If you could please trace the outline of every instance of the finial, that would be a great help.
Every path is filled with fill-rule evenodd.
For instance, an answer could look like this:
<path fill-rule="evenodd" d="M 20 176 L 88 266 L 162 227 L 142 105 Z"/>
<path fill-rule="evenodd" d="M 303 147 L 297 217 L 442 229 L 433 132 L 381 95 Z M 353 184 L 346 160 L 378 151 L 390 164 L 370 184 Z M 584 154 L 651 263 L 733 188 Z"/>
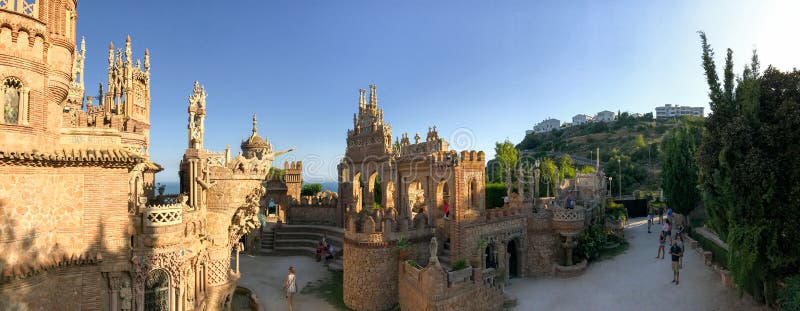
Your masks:
<path fill-rule="evenodd" d="M 145 50 L 145 55 L 149 55 L 149 50 L 147 47 Z"/>
<path fill-rule="evenodd" d="M 130 43 L 131 42 L 131 38 L 129 34 L 128 34 L 126 38 L 126 43 Z"/>
<path fill-rule="evenodd" d="M 253 116 L 253 129 L 252 131 L 254 135 L 257 134 L 257 122 L 256 113 L 254 113 Z"/>
<path fill-rule="evenodd" d="M 114 48 L 113 41 L 111 41 L 109 45 L 109 50 L 113 50 Z"/>
<path fill-rule="evenodd" d="M 81 43 L 81 50 L 84 51 L 85 51 L 85 37 L 82 36 Z"/>

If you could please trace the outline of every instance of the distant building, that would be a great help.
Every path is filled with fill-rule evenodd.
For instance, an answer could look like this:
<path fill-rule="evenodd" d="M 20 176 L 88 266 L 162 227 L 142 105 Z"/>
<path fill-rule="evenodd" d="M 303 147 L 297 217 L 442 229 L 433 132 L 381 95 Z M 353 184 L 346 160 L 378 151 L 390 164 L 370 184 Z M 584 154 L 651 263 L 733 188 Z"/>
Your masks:
<path fill-rule="evenodd" d="M 579 125 L 587 123 L 592 121 L 592 116 L 590 116 L 583 114 L 578 114 L 572 117 L 572 124 L 575 125 Z"/>
<path fill-rule="evenodd" d="M 616 113 L 606 110 L 604 111 L 598 112 L 594 118 L 594 121 L 599 122 L 612 122 L 614 121 L 616 117 Z"/>
<path fill-rule="evenodd" d="M 555 130 L 560 128 L 561 124 L 560 120 L 556 119 L 549 118 L 545 120 L 534 126 L 534 132 L 539 133 L 544 133 Z"/>
<path fill-rule="evenodd" d="M 674 106 L 670 104 L 666 104 L 665 106 L 657 107 L 655 108 L 656 112 L 656 118 L 659 119 L 676 117 L 683 116 L 689 116 L 704 117 L 704 107 L 677 106 Z"/>

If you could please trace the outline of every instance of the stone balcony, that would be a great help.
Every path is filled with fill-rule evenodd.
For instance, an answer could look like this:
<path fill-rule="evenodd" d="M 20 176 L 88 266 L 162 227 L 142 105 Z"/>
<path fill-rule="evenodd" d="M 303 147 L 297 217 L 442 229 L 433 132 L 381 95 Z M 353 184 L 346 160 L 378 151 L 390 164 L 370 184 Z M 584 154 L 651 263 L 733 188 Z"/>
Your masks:
<path fill-rule="evenodd" d="M 565 235 L 576 235 L 585 227 L 585 221 L 586 211 L 582 206 L 578 206 L 573 209 L 567 209 L 558 207 L 550 209 L 552 213 L 552 225 L 554 230 L 560 234 Z"/>
<path fill-rule="evenodd" d="M 171 204 L 164 204 L 147 206 L 142 212 L 143 220 L 145 226 L 154 227 L 161 227 L 182 224 L 183 203 L 173 203 Z"/>

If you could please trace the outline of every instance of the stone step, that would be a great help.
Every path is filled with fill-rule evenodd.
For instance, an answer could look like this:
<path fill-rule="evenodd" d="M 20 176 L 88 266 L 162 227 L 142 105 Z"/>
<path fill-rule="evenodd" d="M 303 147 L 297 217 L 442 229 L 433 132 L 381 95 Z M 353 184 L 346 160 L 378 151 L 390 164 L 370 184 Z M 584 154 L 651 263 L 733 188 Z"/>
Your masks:
<path fill-rule="evenodd" d="M 299 239 L 280 239 L 275 242 L 275 246 L 280 247 L 289 246 L 308 247 L 315 250 L 319 242 L 315 240 Z M 340 249 L 335 243 L 334 246 L 336 249 Z"/>
<path fill-rule="evenodd" d="M 275 252 L 284 255 L 299 255 L 312 256 L 312 257 L 316 254 L 316 250 L 314 247 L 292 246 L 276 246 L 274 249 Z"/>
<path fill-rule="evenodd" d="M 331 271 L 343 271 L 343 264 L 341 258 L 338 258 L 328 263 L 328 269 Z"/>
<path fill-rule="evenodd" d="M 343 237 L 339 236 L 324 235 L 319 233 L 297 232 L 277 232 L 277 240 L 296 239 L 313 240 L 317 242 L 321 241 L 324 236 L 327 242 L 335 245 L 336 246 L 342 246 Z"/>

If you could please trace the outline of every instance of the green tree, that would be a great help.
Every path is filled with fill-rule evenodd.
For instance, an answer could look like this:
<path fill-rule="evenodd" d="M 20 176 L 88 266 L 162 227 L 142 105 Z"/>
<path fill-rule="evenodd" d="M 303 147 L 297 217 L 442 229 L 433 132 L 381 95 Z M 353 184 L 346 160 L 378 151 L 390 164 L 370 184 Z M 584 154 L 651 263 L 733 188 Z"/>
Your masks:
<path fill-rule="evenodd" d="M 311 184 L 304 184 L 301 190 L 301 195 L 304 196 L 312 196 L 322 191 L 322 185 L 318 183 L 313 183 Z"/>
<path fill-rule="evenodd" d="M 667 133 L 662 140 L 662 152 L 661 156 L 662 170 L 661 176 L 664 193 L 669 206 L 675 211 L 687 216 L 701 199 L 697 181 L 698 170 L 696 158 L 696 153 L 702 129 L 700 124 L 687 123 L 681 126 L 674 128 Z"/>
<path fill-rule="evenodd" d="M 706 121 L 702 142 L 698 151 L 698 163 L 704 203 L 709 213 L 709 224 L 727 243 L 730 249 L 729 265 L 738 287 L 751 293 L 758 300 L 772 302 L 775 296 L 775 285 L 778 278 L 800 273 L 800 248 L 793 246 L 800 245 L 800 227 L 797 222 L 800 212 L 796 207 L 800 201 L 800 161 L 796 160 L 800 144 L 800 92 L 800 71 L 782 72 L 770 66 L 761 75 L 759 61 L 755 50 L 750 63 L 739 78 L 733 79 L 732 51 L 727 53 L 723 86 L 718 81 L 713 60 L 713 52 L 704 34 L 700 33 L 703 51 L 703 65 L 709 87 L 711 114 Z"/>
<path fill-rule="evenodd" d="M 595 168 L 592 166 L 587 165 L 580 168 L 579 172 L 582 174 L 586 174 L 595 173 Z"/>
<path fill-rule="evenodd" d="M 575 178 L 576 174 L 576 170 L 573 164 L 571 157 L 567 154 L 562 156 L 559 162 L 559 172 L 561 179 L 570 178 Z"/>
<path fill-rule="evenodd" d="M 505 181 L 505 177 L 506 171 L 510 170 L 512 171 L 511 175 L 513 180 L 515 173 L 514 175 L 513 171 L 516 166 L 519 156 L 519 151 L 515 147 L 509 140 L 505 140 L 503 143 L 498 142 L 496 143 L 495 150 L 496 155 L 495 158 L 497 161 L 497 165 L 501 172 L 503 176 L 500 180 Z"/>
<path fill-rule="evenodd" d="M 553 159 L 549 158 L 545 158 L 540 160 L 539 191 L 539 196 L 543 197 L 548 195 L 555 196 L 556 190 L 556 184 L 558 180 L 558 172 L 557 167 Z"/>

